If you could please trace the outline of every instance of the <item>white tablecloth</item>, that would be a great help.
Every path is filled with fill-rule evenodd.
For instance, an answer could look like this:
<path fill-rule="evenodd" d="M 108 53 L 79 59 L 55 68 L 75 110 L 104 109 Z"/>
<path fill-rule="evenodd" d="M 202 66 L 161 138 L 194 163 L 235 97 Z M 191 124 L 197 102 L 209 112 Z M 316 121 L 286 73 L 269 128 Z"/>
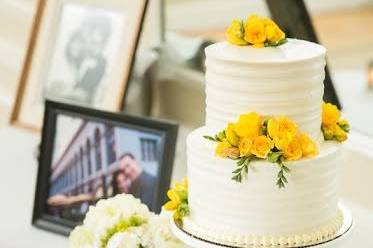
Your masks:
<path fill-rule="evenodd" d="M 0 164 L 1 168 L 0 177 L 0 193 L 1 197 L 0 210 L 0 248 L 7 248 L 35 247 L 40 248 L 65 248 L 69 246 L 66 238 L 52 233 L 37 229 L 31 226 L 31 219 L 33 204 L 37 170 L 37 164 L 35 160 L 34 153 L 39 141 L 39 136 L 19 129 L 6 127 L 0 127 Z M 373 247 L 373 199 L 372 195 L 373 185 L 373 141 L 354 132 L 346 146 L 348 151 L 343 169 L 342 178 L 342 199 L 350 208 L 354 217 L 355 223 L 355 228 L 343 248 Z"/>

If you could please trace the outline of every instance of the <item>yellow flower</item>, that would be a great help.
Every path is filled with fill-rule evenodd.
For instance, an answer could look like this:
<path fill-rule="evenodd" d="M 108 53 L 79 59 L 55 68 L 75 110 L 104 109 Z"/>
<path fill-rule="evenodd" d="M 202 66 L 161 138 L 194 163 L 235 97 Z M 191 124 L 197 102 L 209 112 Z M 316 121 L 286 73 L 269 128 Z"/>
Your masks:
<path fill-rule="evenodd" d="M 296 124 L 292 121 L 286 117 L 280 117 L 277 119 L 270 119 L 268 122 L 267 128 L 268 134 L 274 141 L 277 148 L 281 150 L 289 144 L 291 140 L 293 140 L 296 135 L 298 131 L 298 128 Z"/>
<path fill-rule="evenodd" d="M 245 32 L 244 39 L 255 47 L 264 47 L 264 44 L 266 40 L 266 36 L 265 29 L 264 21 L 256 15 L 251 15 L 248 19 L 245 24 Z"/>
<path fill-rule="evenodd" d="M 302 156 L 302 148 L 298 138 L 294 138 L 283 150 L 285 158 L 288 160 L 294 161 L 295 160 L 299 160 Z"/>
<path fill-rule="evenodd" d="M 347 133 L 338 125 L 336 125 L 335 136 L 335 137 L 337 141 L 342 142 L 346 140 L 347 140 Z"/>
<path fill-rule="evenodd" d="M 237 147 L 239 144 L 239 138 L 236 133 L 235 130 L 235 125 L 231 123 L 229 123 L 226 129 L 226 138 L 229 143 L 233 146 Z"/>
<path fill-rule="evenodd" d="M 178 191 L 187 191 L 188 189 L 188 180 L 189 179 L 185 178 L 180 182 L 177 182 L 175 185 L 175 190 Z"/>
<path fill-rule="evenodd" d="M 250 112 L 252 113 L 242 115 L 240 116 L 238 121 L 235 126 L 235 131 L 237 135 L 241 138 L 247 137 L 248 138 L 252 138 L 252 139 L 260 135 L 261 127 L 261 117 L 256 113 L 254 112 Z"/>
<path fill-rule="evenodd" d="M 253 142 L 251 138 L 244 138 L 240 140 L 239 147 L 240 154 L 241 158 L 243 156 L 247 156 L 251 155 L 251 150 Z"/>
<path fill-rule="evenodd" d="M 339 120 L 338 123 L 340 126 L 344 126 L 349 127 L 350 125 L 348 121 L 349 120 L 343 119 L 341 120 Z"/>
<path fill-rule="evenodd" d="M 272 140 L 266 136 L 262 136 L 264 135 L 256 137 L 253 141 L 252 147 L 251 149 L 251 153 L 255 155 L 256 157 L 261 158 L 267 158 L 268 155 L 271 150 L 274 146 L 274 144 Z"/>
<path fill-rule="evenodd" d="M 181 200 L 178 193 L 175 189 L 170 189 L 169 191 L 168 189 L 167 196 L 169 197 L 170 201 L 165 204 L 164 207 L 166 210 L 171 211 L 177 210 L 178 206 L 181 204 Z"/>
<path fill-rule="evenodd" d="M 270 120 L 269 118 L 267 125 L 267 129 L 268 135 L 272 138 L 274 138 L 278 136 L 279 132 L 279 124 L 277 120 L 272 118 Z"/>
<path fill-rule="evenodd" d="M 333 140 L 334 137 L 336 132 L 337 126 L 337 124 L 332 125 L 322 126 L 322 129 L 325 140 Z"/>
<path fill-rule="evenodd" d="M 243 21 L 237 19 L 233 19 L 231 23 L 226 32 L 227 39 L 229 43 L 236 45 L 245 45 L 249 44 L 244 40 L 244 26 Z"/>
<path fill-rule="evenodd" d="M 336 106 L 330 103 L 323 103 L 322 108 L 322 123 L 324 126 L 328 126 L 335 125 L 338 121 L 340 117 L 340 112 Z"/>
<path fill-rule="evenodd" d="M 314 156 L 318 154 L 318 149 L 315 143 L 307 134 L 303 133 L 298 136 L 298 139 L 301 146 L 303 156 L 306 157 Z"/>
<path fill-rule="evenodd" d="M 235 159 L 235 158 L 239 157 L 239 149 L 235 147 L 233 147 L 227 140 L 223 140 L 225 141 L 219 143 L 216 148 L 216 155 L 220 157 L 229 158 Z"/>
<path fill-rule="evenodd" d="M 276 23 L 271 20 L 267 18 L 265 20 L 265 29 L 267 40 L 268 42 L 272 43 L 276 43 L 284 39 L 285 39 L 285 33 L 280 29 Z"/>

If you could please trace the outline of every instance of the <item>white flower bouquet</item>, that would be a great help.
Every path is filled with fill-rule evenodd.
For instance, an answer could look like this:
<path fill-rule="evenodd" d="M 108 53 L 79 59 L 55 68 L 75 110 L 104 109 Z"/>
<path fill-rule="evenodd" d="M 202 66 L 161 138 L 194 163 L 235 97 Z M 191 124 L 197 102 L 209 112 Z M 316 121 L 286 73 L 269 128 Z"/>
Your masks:
<path fill-rule="evenodd" d="M 169 228 L 169 223 L 168 218 L 153 214 L 148 210 L 147 206 L 142 203 L 131 195 L 121 194 L 109 199 L 99 201 L 95 206 L 91 206 L 82 225 L 75 228 L 71 233 L 69 238 L 70 248 L 182 248 L 186 247 L 180 241 L 173 237 Z"/>

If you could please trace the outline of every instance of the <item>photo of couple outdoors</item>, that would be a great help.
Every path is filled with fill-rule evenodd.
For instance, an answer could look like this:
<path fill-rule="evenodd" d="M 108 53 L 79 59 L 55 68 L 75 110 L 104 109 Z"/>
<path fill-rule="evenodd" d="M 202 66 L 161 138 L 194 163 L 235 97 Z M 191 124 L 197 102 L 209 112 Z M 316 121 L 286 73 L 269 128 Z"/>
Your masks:
<path fill-rule="evenodd" d="M 162 137 L 151 132 L 143 131 L 75 118 L 61 115 L 57 119 L 57 127 L 55 141 L 55 150 L 53 154 L 50 176 L 49 195 L 47 201 L 48 214 L 58 219 L 63 219 L 75 222 L 81 222 L 84 218 L 90 205 L 94 205 L 99 200 L 123 193 L 131 194 L 140 200 L 152 210 L 156 209 L 156 192 L 159 181 L 161 143 Z"/>

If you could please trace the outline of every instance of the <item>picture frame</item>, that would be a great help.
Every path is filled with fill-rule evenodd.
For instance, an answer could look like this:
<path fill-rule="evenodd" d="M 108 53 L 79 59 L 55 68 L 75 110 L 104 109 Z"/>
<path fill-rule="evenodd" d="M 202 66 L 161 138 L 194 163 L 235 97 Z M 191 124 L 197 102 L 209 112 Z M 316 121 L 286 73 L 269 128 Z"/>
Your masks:
<path fill-rule="evenodd" d="M 273 0 L 266 0 L 267 5 L 269 9 L 271 15 L 273 19 L 278 25 L 282 27 L 287 35 L 292 38 L 304 39 L 305 40 L 317 43 L 319 43 L 316 33 L 313 26 L 312 21 L 306 6 L 304 0 L 285 0 L 281 1 Z M 325 76 L 324 85 L 325 89 L 324 94 L 324 99 L 326 102 L 330 102 L 337 106 L 340 110 L 343 107 L 336 91 L 329 71 L 328 66 L 326 66 L 325 71 Z"/>
<path fill-rule="evenodd" d="M 168 200 L 166 194 L 170 185 L 178 128 L 178 124 L 118 113 L 114 113 L 47 100 L 45 104 L 44 122 L 39 157 L 39 163 L 33 212 L 32 223 L 36 227 L 67 236 L 75 226 L 81 223 L 89 206 L 94 204 L 100 199 L 110 197 L 124 192 L 133 195 L 141 200 L 155 213 L 159 213 L 163 204 Z M 141 173 L 134 173 L 134 168 L 141 168 Z M 96 137 L 101 137 L 100 142 L 96 142 Z M 102 132 L 97 136 L 97 130 Z"/>
<path fill-rule="evenodd" d="M 58 0 L 54 1 L 38 0 L 37 8 L 33 23 L 30 37 L 10 120 L 11 125 L 37 131 L 41 130 L 44 100 L 46 99 L 112 111 L 119 111 L 123 108 L 125 94 L 131 74 L 136 50 L 138 45 L 143 22 L 149 0 L 124 0 L 120 1 L 110 0 L 105 1 L 95 0 Z"/>

